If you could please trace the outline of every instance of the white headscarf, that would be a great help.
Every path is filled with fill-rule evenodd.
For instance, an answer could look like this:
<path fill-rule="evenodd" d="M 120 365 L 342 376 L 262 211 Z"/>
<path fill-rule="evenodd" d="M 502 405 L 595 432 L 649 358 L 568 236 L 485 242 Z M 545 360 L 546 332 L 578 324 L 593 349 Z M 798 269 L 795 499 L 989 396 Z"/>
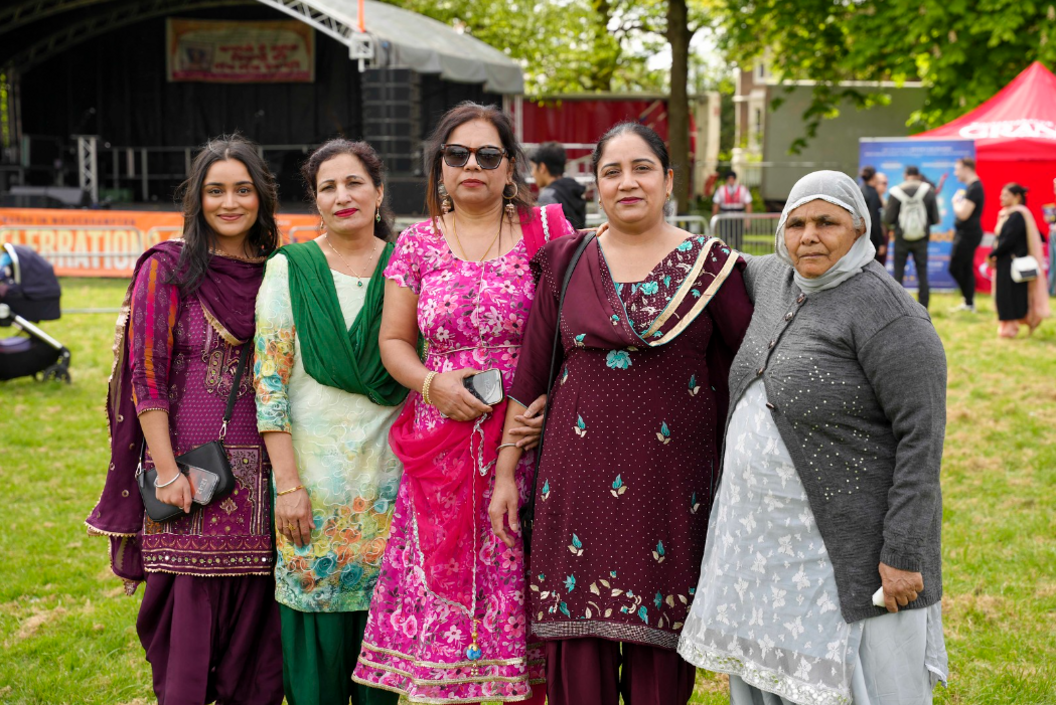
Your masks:
<path fill-rule="evenodd" d="M 813 293 L 833 288 L 861 272 L 868 263 L 875 258 L 876 250 L 870 239 L 871 220 L 863 194 L 856 182 L 842 172 L 830 171 L 818 171 L 804 176 L 792 188 L 778 224 L 775 237 L 775 248 L 777 257 L 789 265 L 793 264 L 785 242 L 784 231 L 786 220 L 793 210 L 806 203 L 819 199 L 829 202 L 850 212 L 856 228 L 864 222 L 864 233 L 858 237 L 848 252 L 825 273 L 815 278 L 802 277 L 797 270 L 794 274 L 794 279 L 803 292 Z"/>

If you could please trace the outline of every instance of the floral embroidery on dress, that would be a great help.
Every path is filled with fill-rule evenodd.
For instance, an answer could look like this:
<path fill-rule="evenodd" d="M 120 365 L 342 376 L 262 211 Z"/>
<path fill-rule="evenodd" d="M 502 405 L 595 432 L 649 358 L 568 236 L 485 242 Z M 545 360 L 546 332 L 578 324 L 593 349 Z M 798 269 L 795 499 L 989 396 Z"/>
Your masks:
<path fill-rule="evenodd" d="M 673 279 L 669 272 L 674 269 L 684 274 L 690 271 L 697 260 L 708 238 L 704 237 L 692 237 L 681 242 L 650 275 L 646 280 L 639 282 L 614 283 L 617 294 L 622 301 L 629 319 L 640 319 L 636 314 L 646 314 L 647 323 L 636 330 L 642 335 L 652 324 L 653 320 L 664 312 L 679 287 L 671 287 Z M 695 299 L 701 296 L 700 291 L 694 288 L 691 292 Z M 625 299 L 623 295 L 625 285 L 629 287 L 629 294 Z M 613 314 L 612 321 L 614 325 L 618 323 L 619 316 Z M 658 331 L 652 336 L 661 337 L 662 333 Z"/>
<path fill-rule="evenodd" d="M 299 357 L 300 343 L 295 331 L 289 289 L 288 262 L 281 256 L 269 261 L 257 301 L 254 377 L 257 394 L 257 427 L 261 432 L 278 431 L 291 433 L 300 478 L 311 500 L 315 522 L 309 544 L 299 548 L 281 534 L 277 535 L 276 600 L 281 604 L 303 612 L 342 612 L 368 609 L 391 527 L 391 517 L 402 470 L 388 443 L 388 431 L 401 407 L 379 407 L 366 397 L 323 385 L 307 374 Z M 364 301 L 366 288 L 358 286 L 358 279 L 337 273 L 333 281 L 346 323 L 353 321 Z"/>
<path fill-rule="evenodd" d="M 613 350 L 608 352 L 606 359 L 606 363 L 609 368 L 625 370 L 631 367 L 632 362 L 630 356 L 626 351 L 620 350 Z"/>

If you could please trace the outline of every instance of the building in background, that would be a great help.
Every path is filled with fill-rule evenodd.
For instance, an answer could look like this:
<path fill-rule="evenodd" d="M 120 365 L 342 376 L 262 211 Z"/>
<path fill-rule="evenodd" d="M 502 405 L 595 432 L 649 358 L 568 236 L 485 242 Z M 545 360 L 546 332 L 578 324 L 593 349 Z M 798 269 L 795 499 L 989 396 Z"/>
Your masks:
<path fill-rule="evenodd" d="M 848 100 L 839 105 L 839 117 L 822 120 L 816 136 L 800 154 L 788 153 L 794 142 L 807 134 L 803 114 L 810 105 L 814 81 L 803 80 L 781 83 L 770 71 L 765 60 L 757 60 L 750 70 L 735 69 L 735 144 L 732 165 L 747 185 L 759 188 L 765 201 L 773 203 L 783 202 L 794 183 L 807 173 L 821 169 L 832 169 L 856 175 L 859 138 L 878 136 L 906 136 L 911 133 L 906 124 L 911 114 L 923 106 L 925 92 L 919 82 L 906 82 L 900 86 L 892 82 L 840 82 L 840 86 L 853 87 L 865 92 L 883 92 L 890 96 L 890 103 L 860 110 Z M 771 107 L 775 97 L 783 100 L 777 108 Z"/>

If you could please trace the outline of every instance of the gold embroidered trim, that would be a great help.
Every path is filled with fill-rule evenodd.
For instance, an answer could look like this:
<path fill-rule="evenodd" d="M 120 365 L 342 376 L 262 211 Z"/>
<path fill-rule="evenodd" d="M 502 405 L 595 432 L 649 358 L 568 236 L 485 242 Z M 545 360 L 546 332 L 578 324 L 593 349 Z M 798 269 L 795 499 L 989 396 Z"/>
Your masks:
<path fill-rule="evenodd" d="M 684 329 L 690 325 L 715 295 L 736 264 L 737 258 L 737 252 L 732 250 L 723 267 L 688 314 L 682 318 L 678 324 L 670 331 L 657 341 L 647 343 L 652 347 L 662 345 L 679 335 Z M 711 242 L 721 242 L 714 238 Z"/>
<path fill-rule="evenodd" d="M 109 532 L 95 527 L 86 521 L 83 523 L 86 527 L 87 535 L 92 536 L 98 536 L 118 538 L 133 537 L 137 535 L 137 533 L 125 533 Z"/>
<path fill-rule="evenodd" d="M 430 705 L 445 705 L 459 703 L 465 703 L 476 704 L 481 702 L 481 698 L 462 699 L 456 698 L 428 698 L 416 695 L 411 702 L 416 703 L 424 703 Z M 355 682 L 377 689 L 393 692 L 405 696 L 409 695 L 407 691 L 394 686 L 364 680 L 354 675 L 350 678 Z M 530 693 L 523 696 L 503 697 L 492 695 L 485 696 L 489 702 L 518 702 L 530 699 L 535 693 Z M 545 684 L 545 680 L 538 682 Z"/>
<path fill-rule="evenodd" d="M 393 650 L 383 648 L 364 642 L 361 647 L 363 652 L 368 650 L 387 655 L 395 656 L 410 662 L 416 666 L 444 669 L 449 668 L 459 668 L 488 665 L 509 666 L 515 666 L 524 664 L 526 658 L 497 659 L 472 661 L 468 660 L 445 663 L 422 661 L 410 655 Z"/>
<path fill-rule="evenodd" d="M 717 238 L 709 238 L 689 273 L 685 277 L 682 284 L 665 309 L 654 321 L 646 331 L 639 336 L 646 339 L 662 327 L 670 317 L 674 314 L 678 307 L 695 285 L 706 262 L 707 257 L 715 243 L 719 242 Z"/>
<path fill-rule="evenodd" d="M 200 298 L 199 299 L 204 317 L 213 329 L 220 335 L 222 339 L 230 345 L 237 347 L 249 341 L 240 340 L 227 330 L 212 313 Z"/>
<path fill-rule="evenodd" d="M 220 573 L 202 573 L 186 572 L 164 568 L 151 567 L 154 569 L 144 567 L 144 573 L 165 573 L 179 575 L 198 577 L 209 577 L 224 578 L 248 576 L 272 576 L 271 570 L 264 572 L 255 571 Z"/>
<path fill-rule="evenodd" d="M 458 678 L 424 679 L 414 677 L 410 672 L 391 666 L 383 665 L 365 658 L 361 654 L 359 662 L 369 667 L 403 676 L 418 686 L 433 686 L 453 684 L 479 684 L 496 682 L 505 683 L 516 683 L 528 681 L 527 674 L 519 676 L 488 676 L 484 675 L 468 678 Z"/>

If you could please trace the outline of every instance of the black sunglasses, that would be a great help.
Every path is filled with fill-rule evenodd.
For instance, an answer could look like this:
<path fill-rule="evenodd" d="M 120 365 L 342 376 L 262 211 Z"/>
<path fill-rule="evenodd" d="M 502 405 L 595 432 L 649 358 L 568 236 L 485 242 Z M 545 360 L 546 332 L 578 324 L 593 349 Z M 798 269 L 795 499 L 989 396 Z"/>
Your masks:
<path fill-rule="evenodd" d="M 489 170 L 497 168 L 508 152 L 504 149 L 493 146 L 485 146 L 477 148 L 470 148 L 456 144 L 441 144 L 440 150 L 443 155 L 444 161 L 449 167 L 456 168 L 464 167 L 468 162 L 470 154 L 475 154 L 477 164 L 480 168 Z"/>

